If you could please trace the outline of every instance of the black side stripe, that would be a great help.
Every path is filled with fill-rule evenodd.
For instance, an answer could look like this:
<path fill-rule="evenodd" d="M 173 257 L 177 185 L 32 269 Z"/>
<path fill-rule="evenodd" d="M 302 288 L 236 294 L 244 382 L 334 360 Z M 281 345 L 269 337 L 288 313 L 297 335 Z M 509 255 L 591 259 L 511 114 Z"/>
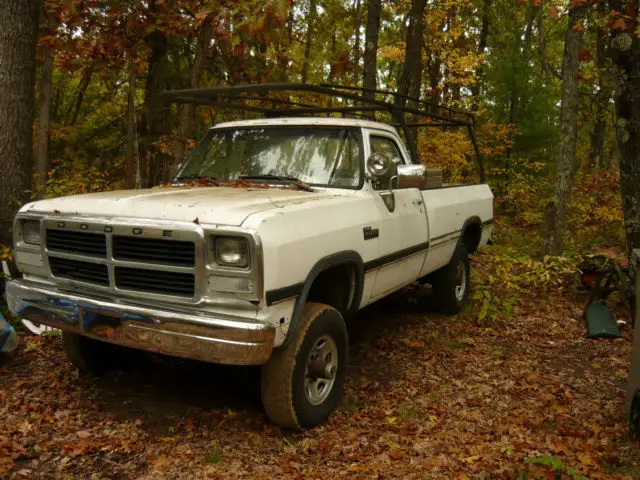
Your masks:
<path fill-rule="evenodd" d="M 298 297 L 302 292 L 304 287 L 304 283 L 299 283 L 293 285 L 269 291 L 266 292 L 266 302 L 269 307 L 274 304 L 288 299 Z"/>
<path fill-rule="evenodd" d="M 403 259 L 424 251 L 429 248 L 429 242 L 425 242 L 379 258 L 368 262 L 364 264 L 364 271 L 366 272 Z M 285 300 L 298 297 L 302 292 L 304 287 L 304 283 L 300 283 L 272 290 L 266 292 L 266 299 L 267 307 Z"/>
<path fill-rule="evenodd" d="M 403 259 L 412 256 L 429 248 L 429 242 L 425 242 L 402 250 L 364 263 L 364 270 L 366 272 Z"/>
<path fill-rule="evenodd" d="M 461 230 L 457 230 L 453 232 L 451 232 L 431 239 L 432 247 L 434 243 L 438 243 L 442 240 L 448 237 L 452 237 L 452 239 L 457 239 L 458 234 L 462 231 Z"/>

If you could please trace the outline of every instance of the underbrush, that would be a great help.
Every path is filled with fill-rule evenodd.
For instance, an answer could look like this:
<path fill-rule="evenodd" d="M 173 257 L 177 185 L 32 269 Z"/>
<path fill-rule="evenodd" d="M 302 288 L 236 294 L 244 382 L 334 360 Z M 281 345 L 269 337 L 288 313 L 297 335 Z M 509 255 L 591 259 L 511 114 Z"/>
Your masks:
<path fill-rule="evenodd" d="M 577 175 L 568 212 L 567 232 L 564 244 L 564 255 L 555 257 L 543 255 L 543 214 L 546 201 L 552 193 L 552 178 L 546 174 L 543 164 L 516 162 L 513 170 L 495 169 L 491 170 L 492 186 L 495 196 L 495 218 L 493 244 L 482 248 L 475 258 L 473 280 L 473 314 L 480 324 L 508 321 L 522 295 L 543 295 L 551 289 L 565 289 L 577 284 L 581 266 L 587 256 L 605 250 L 615 256 L 624 257 L 625 247 L 625 237 L 619 188 L 619 175 L 610 171 L 592 171 Z"/>

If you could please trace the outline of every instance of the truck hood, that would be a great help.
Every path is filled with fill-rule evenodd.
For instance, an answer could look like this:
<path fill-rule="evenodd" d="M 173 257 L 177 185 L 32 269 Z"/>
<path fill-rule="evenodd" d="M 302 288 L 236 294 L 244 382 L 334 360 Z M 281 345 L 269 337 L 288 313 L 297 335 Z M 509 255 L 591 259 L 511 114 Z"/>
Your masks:
<path fill-rule="evenodd" d="M 65 215 L 81 215 L 101 217 L 128 217 L 193 222 L 196 218 L 201 223 L 234 226 L 240 226 L 247 217 L 255 213 L 289 205 L 321 200 L 335 196 L 324 191 L 308 192 L 274 188 L 270 188 L 196 187 L 164 187 L 150 189 L 117 191 L 77 195 L 33 202 L 24 206 L 21 212 L 59 213 Z"/>

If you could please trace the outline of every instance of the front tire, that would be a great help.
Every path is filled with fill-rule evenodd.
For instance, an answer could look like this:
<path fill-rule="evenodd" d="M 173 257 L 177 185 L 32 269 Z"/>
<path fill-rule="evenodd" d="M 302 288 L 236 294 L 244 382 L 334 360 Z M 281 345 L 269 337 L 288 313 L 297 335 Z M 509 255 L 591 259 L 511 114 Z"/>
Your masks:
<path fill-rule="evenodd" d="M 100 375 L 111 369 L 116 368 L 126 370 L 132 367 L 138 366 L 145 362 L 146 358 L 143 351 L 100 341 L 71 332 L 62 331 L 64 348 L 68 358 L 72 364 L 82 372 L 94 375 Z"/>
<path fill-rule="evenodd" d="M 344 383 L 348 358 L 348 335 L 343 317 L 337 310 L 327 305 L 316 303 L 306 303 L 299 324 L 290 342 L 286 347 L 275 350 L 270 359 L 262 368 L 261 391 L 263 405 L 270 420 L 274 423 L 287 428 L 309 428 L 325 422 L 338 403 Z"/>
<path fill-rule="evenodd" d="M 461 312 L 468 300 L 469 295 L 470 275 L 470 270 L 467 247 L 464 242 L 460 242 L 454 253 L 452 258 L 449 264 L 433 274 L 432 280 L 432 284 L 436 300 L 439 308 L 443 313 L 450 314 L 456 314 Z"/>

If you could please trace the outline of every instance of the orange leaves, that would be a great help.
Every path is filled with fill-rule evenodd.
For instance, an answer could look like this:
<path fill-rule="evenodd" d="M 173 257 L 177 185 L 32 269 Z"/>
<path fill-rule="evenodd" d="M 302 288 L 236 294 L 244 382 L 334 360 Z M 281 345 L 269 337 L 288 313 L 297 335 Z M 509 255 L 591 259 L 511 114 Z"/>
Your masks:
<path fill-rule="evenodd" d="M 590 50 L 589 49 L 585 49 L 580 53 L 579 57 L 579 61 L 581 62 L 585 62 L 589 61 L 593 59 L 593 57 Z"/>
<path fill-rule="evenodd" d="M 626 30 L 629 28 L 627 22 L 627 20 L 623 17 L 621 16 L 615 20 L 611 25 L 612 30 L 617 30 L 621 31 Z"/>

